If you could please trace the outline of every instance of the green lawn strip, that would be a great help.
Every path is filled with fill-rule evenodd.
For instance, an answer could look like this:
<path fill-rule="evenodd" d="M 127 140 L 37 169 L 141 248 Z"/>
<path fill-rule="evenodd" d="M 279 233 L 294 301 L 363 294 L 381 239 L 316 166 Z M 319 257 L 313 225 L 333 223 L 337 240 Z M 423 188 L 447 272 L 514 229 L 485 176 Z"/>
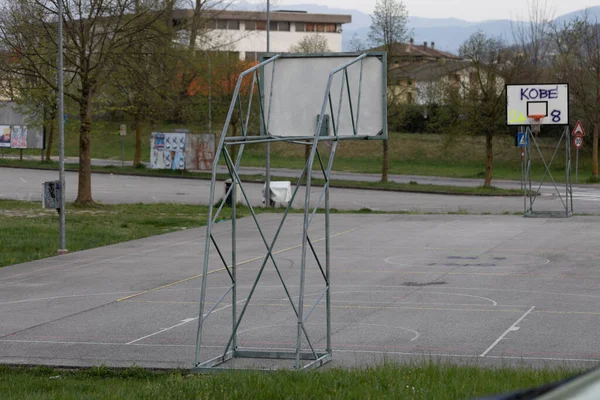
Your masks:
<path fill-rule="evenodd" d="M 406 183 L 386 182 L 388 183 L 344 180 L 331 180 L 331 187 L 411 192 L 445 194 L 453 194 L 491 196 L 518 196 L 523 194 L 520 190 L 508 189 L 493 187 L 467 187 L 443 185 Z M 207 172 L 174 171 L 170 170 L 154 170 L 143 168 L 112 166 L 91 166 L 94 172 L 119 174 L 148 176 L 205 179 L 211 179 L 211 173 Z M 28 160 L 21 161 L 15 160 L 0 159 L 0 167 L 36 168 L 54 170 L 58 169 L 58 162 L 44 162 Z M 242 181 L 264 183 L 264 175 L 241 175 Z M 77 164 L 66 164 L 65 169 L 69 171 L 77 171 Z M 313 179 L 312 184 L 319 186 L 325 184 L 323 179 Z M 289 177 L 272 176 L 273 181 L 290 180 Z M 230 177 L 226 174 L 217 174 L 217 180 L 224 180 Z M 316 175 L 319 172 L 315 170 Z"/>
<path fill-rule="evenodd" d="M 207 218 L 207 207 L 190 205 L 164 204 L 111 205 L 81 208 L 69 204 L 67 208 L 66 223 L 67 249 L 71 252 L 83 250 L 205 225 Z M 0 267 L 44 258 L 56 255 L 59 243 L 58 232 L 58 213 L 54 210 L 43 210 L 39 202 L 29 202 L 6 200 L 0 200 L 0 240 L 2 250 L 0 254 Z M 248 209 L 240 208 L 237 214 L 241 217 L 249 215 Z M 224 219 L 230 217 L 230 209 L 225 208 L 221 214 Z"/>
<path fill-rule="evenodd" d="M 325 369 L 301 373 L 290 371 L 280 371 L 269 373 L 245 371 L 212 375 L 194 375 L 184 370 L 168 372 L 149 371 L 139 368 L 117 370 L 101 367 L 79 370 L 65 370 L 42 367 L 33 368 L 0 366 L 0 390 L 3 400 L 32 399 L 62 400 L 71 399 L 290 399 L 437 399 L 464 399 L 534 387 L 562 380 L 579 372 L 566 369 L 500 368 L 486 368 L 474 366 L 459 366 L 431 361 L 427 363 L 407 365 L 385 364 L 365 369 Z"/>
<path fill-rule="evenodd" d="M 434 134 L 410 134 L 392 132 L 389 138 L 389 173 L 464 178 L 483 178 L 485 167 L 485 137 L 471 135 L 457 136 Z M 334 171 L 371 173 L 380 174 L 382 162 L 381 142 L 375 140 L 354 142 L 342 142 L 338 147 L 333 167 Z M 514 139 L 509 135 L 499 135 L 494 138 L 494 151 L 493 174 L 494 179 L 504 179 L 519 180 L 521 172 L 520 158 L 520 149 L 514 146 Z M 92 128 L 92 158 L 103 159 L 121 160 L 121 138 L 117 134 L 120 123 L 97 121 Z M 301 169 L 304 165 L 304 146 L 282 143 L 273 143 L 271 147 L 271 167 L 276 168 L 286 168 Z M 243 166 L 265 167 L 265 144 L 246 145 L 243 160 Z M 586 181 L 591 174 L 592 159 L 591 146 L 581 149 L 579 155 L 579 173 L 581 182 Z M 78 157 L 78 127 L 75 121 L 70 121 L 71 128 L 67 129 L 65 151 L 67 156 Z M 145 130 L 142 142 L 142 161 L 148 162 L 150 153 L 149 144 L 150 131 L 171 131 L 182 126 L 170 125 L 161 125 Z M 546 163 L 552 159 L 558 138 L 540 137 L 537 141 Z M 532 175 L 534 180 L 540 180 L 545 172 L 541 158 L 536 149 L 532 147 Z M 559 150 L 552 164 L 552 175 L 564 174 L 565 166 L 564 150 Z M 125 137 L 125 160 L 133 160 L 136 139 L 131 134 Z M 3 154 L 18 156 L 20 150 L 8 149 L 0 149 L 0 160 Z M 23 154 L 39 157 L 40 150 L 25 150 Z M 327 157 L 329 153 L 325 145 L 320 145 L 321 156 Z M 193 131 L 204 132 L 203 127 L 190 127 Z M 572 169 L 574 170 L 575 158 L 573 152 Z M 556 180 L 565 180 L 555 175 Z"/>

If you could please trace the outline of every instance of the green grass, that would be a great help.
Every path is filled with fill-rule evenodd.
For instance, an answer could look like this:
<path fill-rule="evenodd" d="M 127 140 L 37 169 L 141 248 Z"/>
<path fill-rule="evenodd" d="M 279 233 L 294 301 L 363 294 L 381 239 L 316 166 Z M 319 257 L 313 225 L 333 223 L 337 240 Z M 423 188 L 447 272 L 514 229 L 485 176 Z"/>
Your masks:
<path fill-rule="evenodd" d="M 337 369 L 320 370 L 303 373 L 284 371 L 270 373 L 248 372 L 223 373 L 211 376 L 190 374 L 185 371 L 163 372 L 153 372 L 138 368 L 116 370 L 100 367 L 77 371 L 46 368 L 0 367 L 0 390 L 3 400 L 30 399 L 175 399 L 392 399 L 464 399 L 534 387 L 564 379 L 577 373 L 566 369 L 521 369 L 468 367 L 430 362 L 416 365 L 401 365 L 387 364 L 362 370 L 358 369 L 347 370 Z"/>
<path fill-rule="evenodd" d="M 138 204 L 136 205 L 116 205 L 79 208 L 72 205 L 67 206 L 66 225 L 67 248 L 71 252 L 83 250 L 151 236 L 206 225 L 207 208 L 202 206 L 153 204 L 147 205 Z M 54 210 L 43 210 L 39 202 L 27 202 L 7 200 L 0 200 L 0 240 L 2 250 L 0 254 L 0 267 L 8 265 L 31 261 L 56 255 L 58 247 L 58 213 Z M 240 208 L 237 214 L 241 217 L 249 215 L 248 209 Z M 222 211 L 223 218 L 230 216 L 230 208 Z"/>
<path fill-rule="evenodd" d="M 389 173 L 464 178 L 483 178 L 485 154 L 484 137 L 468 135 L 455 137 L 447 135 L 391 133 L 389 142 L 390 154 Z M 333 167 L 334 171 L 362 172 L 380 174 L 382 159 L 381 141 L 340 142 Z M 493 175 L 494 179 L 520 180 L 520 149 L 514 146 L 513 137 L 506 135 L 500 135 L 494 138 L 494 154 Z M 119 122 L 94 122 L 92 130 L 92 158 L 121 160 L 121 138 L 116 134 L 119 129 Z M 282 143 L 272 143 L 271 165 L 275 168 L 302 168 L 304 164 L 304 147 L 298 145 Z M 265 144 L 247 146 L 244 155 L 243 166 L 264 166 Z M 78 156 L 78 137 L 76 121 L 70 120 L 67 124 L 65 152 L 67 156 Z M 149 162 L 149 137 L 151 131 L 166 131 L 185 127 L 177 125 L 161 125 L 154 127 L 145 127 L 142 144 L 142 161 Z M 579 169 L 581 182 L 591 174 L 591 146 L 586 146 L 579 153 Z M 550 161 L 558 139 L 541 137 L 538 141 L 545 159 Z M 128 126 L 129 135 L 125 137 L 125 160 L 132 160 L 135 148 L 135 138 Z M 560 152 L 553 164 L 552 172 L 560 181 L 565 169 L 564 154 Z M 537 152 L 533 152 L 534 163 L 532 172 L 534 179 L 540 179 L 545 171 Z M 18 150 L 0 149 L 0 159 L 2 154 L 18 155 Z M 40 150 L 26 150 L 25 154 L 39 156 Z M 206 132 L 203 127 L 190 127 L 193 132 Z M 573 149 L 573 168 L 575 160 Z M 56 144 L 54 150 L 56 156 Z"/>
<path fill-rule="evenodd" d="M 463 187 L 457 186 L 408 183 L 351 181 L 347 180 L 331 180 L 331 187 L 383 190 L 405 192 L 472 195 L 491 196 L 517 196 L 522 195 L 522 191 L 492 187 Z M 211 179 L 211 174 L 207 172 L 198 172 L 163 170 L 153 170 L 145 168 L 139 168 L 128 166 L 123 167 L 117 166 L 92 166 L 93 171 L 107 173 L 167 177 L 180 177 L 200 179 Z M 58 170 L 58 162 L 44 162 L 29 160 L 20 161 L 9 159 L 0 159 L 0 167 L 14 167 L 37 168 L 53 170 Z M 264 175 L 242 175 L 241 179 L 245 182 L 264 182 Z M 66 163 L 65 170 L 77 171 L 77 165 Z M 321 179 L 312 179 L 313 185 L 324 185 L 325 181 Z M 272 176 L 272 180 L 290 180 L 289 177 Z M 222 180 L 229 179 L 228 175 L 218 174 L 217 179 Z"/>

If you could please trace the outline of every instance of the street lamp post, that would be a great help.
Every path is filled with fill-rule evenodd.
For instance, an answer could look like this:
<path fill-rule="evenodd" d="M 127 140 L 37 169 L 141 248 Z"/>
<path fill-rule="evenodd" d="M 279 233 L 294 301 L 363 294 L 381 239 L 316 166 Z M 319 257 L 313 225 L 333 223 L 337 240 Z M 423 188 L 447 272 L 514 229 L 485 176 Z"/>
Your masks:
<path fill-rule="evenodd" d="M 59 173 L 60 189 L 59 232 L 59 244 L 58 255 L 69 253 L 66 247 L 66 234 L 65 227 L 66 223 L 65 212 L 65 201 L 66 193 L 64 163 L 64 89 L 63 66 L 63 0 L 58 0 L 58 77 L 58 106 L 59 152 Z"/>
<path fill-rule="evenodd" d="M 270 142 L 266 142 L 266 159 L 265 186 L 265 190 L 264 199 L 266 208 L 271 206 L 270 198 L 270 180 L 271 176 L 270 165 Z M 270 0 L 267 0 L 267 15 L 266 32 L 267 36 L 266 41 L 267 46 L 266 50 L 268 54 L 270 51 Z M 264 133 L 268 136 L 269 131 Z M 267 125 L 265 123 L 265 128 Z"/>
<path fill-rule="evenodd" d="M 204 51 L 204 52 L 207 58 L 208 64 L 208 100 L 209 104 L 208 111 L 209 115 L 208 128 L 208 133 L 212 133 L 212 72 L 211 61 L 209 53 L 205 50 Z"/>

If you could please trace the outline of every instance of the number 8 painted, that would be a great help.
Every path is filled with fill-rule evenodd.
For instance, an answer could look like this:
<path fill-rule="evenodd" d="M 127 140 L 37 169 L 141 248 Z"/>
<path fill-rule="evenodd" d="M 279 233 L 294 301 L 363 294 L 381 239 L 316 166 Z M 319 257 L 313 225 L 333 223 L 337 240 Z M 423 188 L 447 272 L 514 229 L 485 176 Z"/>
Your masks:
<path fill-rule="evenodd" d="M 561 111 L 559 110 L 553 110 L 551 114 L 552 118 L 552 122 L 557 123 L 561 121 Z"/>

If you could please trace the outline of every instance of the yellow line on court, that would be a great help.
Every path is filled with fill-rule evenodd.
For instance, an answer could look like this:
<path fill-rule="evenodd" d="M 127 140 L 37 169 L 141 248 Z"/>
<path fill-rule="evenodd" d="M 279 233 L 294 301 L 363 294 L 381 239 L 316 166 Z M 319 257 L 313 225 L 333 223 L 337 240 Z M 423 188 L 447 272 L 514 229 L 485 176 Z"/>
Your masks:
<path fill-rule="evenodd" d="M 479 312 L 496 312 L 523 313 L 523 309 L 503 309 L 493 308 L 487 309 L 465 308 L 444 308 L 422 307 L 414 307 L 392 306 L 352 306 L 348 305 L 344 306 L 336 305 L 331 305 L 332 308 L 343 309 L 394 309 L 428 311 L 449 311 L 472 312 L 470 311 Z M 254 306 L 273 307 L 289 307 L 289 304 L 254 304 Z M 326 306 L 319 305 L 317 307 L 321 308 Z M 310 305 L 306 305 L 305 307 L 310 307 Z"/>
<path fill-rule="evenodd" d="M 394 306 L 352 306 L 348 305 L 344 306 L 338 305 L 331 305 L 332 308 L 345 309 L 397 309 L 408 310 L 431 311 L 439 311 L 478 312 L 490 312 L 513 313 L 522 313 L 524 309 L 499 309 L 495 307 L 487 309 L 475 308 L 450 308 L 428 307 L 416 307 Z M 536 310 L 531 313 L 533 314 L 537 313 L 544 314 L 586 315 L 600 315 L 600 312 L 586 312 L 566 311 Z M 290 304 L 254 304 L 254 306 L 273 307 L 288 307 Z M 321 308 L 325 306 L 320 305 L 317 307 Z M 306 309 L 311 305 L 305 305 Z"/>
<path fill-rule="evenodd" d="M 345 268 L 342 270 L 361 273 L 376 273 L 381 272 L 403 274 L 429 275 L 432 274 L 457 275 L 493 276 L 504 276 L 527 277 L 565 278 L 579 278 L 583 279 L 592 278 L 600 278 L 600 275 L 596 276 L 597 275 L 572 275 L 566 274 L 550 275 L 526 273 L 494 273 L 472 272 L 459 272 L 437 271 L 404 271 L 400 269 L 394 270 L 385 269 L 373 270 L 367 270 L 357 267 L 356 269 L 352 268 Z"/>
<path fill-rule="evenodd" d="M 120 302 L 134 298 L 139 296 L 145 294 L 183 283 L 199 278 L 203 276 L 203 274 L 199 274 L 194 276 L 147 290 L 128 296 L 118 299 L 117 302 Z M 243 261 L 236 264 L 236 267 L 250 263 L 264 258 L 264 255 Z M 271 253 L 274 255 L 280 254 L 289 251 L 300 248 L 303 245 L 299 245 L 291 247 Z M 330 238 L 338 237 L 346 234 L 351 233 L 357 230 L 357 227 L 334 235 L 331 235 Z M 207 275 L 209 275 L 226 270 L 226 268 L 224 267 L 208 272 Z M 312 242 L 316 243 L 324 241 L 327 238 L 322 238 Z M 231 264 L 226 267 L 231 269 Z"/>

